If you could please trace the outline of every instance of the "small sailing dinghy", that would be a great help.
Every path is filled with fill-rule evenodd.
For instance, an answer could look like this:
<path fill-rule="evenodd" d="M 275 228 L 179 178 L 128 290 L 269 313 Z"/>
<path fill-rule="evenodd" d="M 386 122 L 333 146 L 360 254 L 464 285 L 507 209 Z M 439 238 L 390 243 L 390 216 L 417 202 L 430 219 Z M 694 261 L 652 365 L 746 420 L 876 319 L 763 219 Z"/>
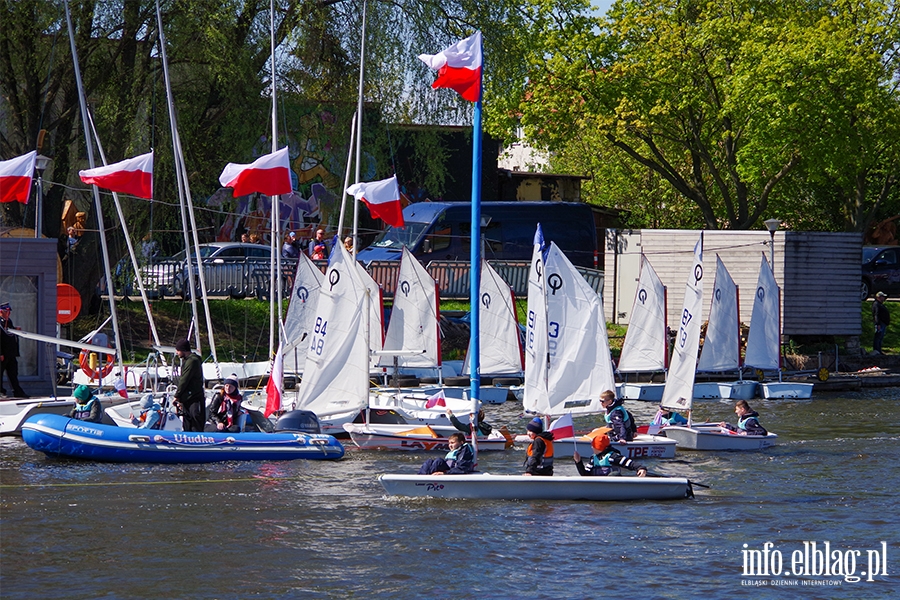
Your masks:
<path fill-rule="evenodd" d="M 691 481 L 682 477 L 619 477 L 615 476 L 599 477 L 564 476 L 541 477 L 518 475 L 493 475 L 485 472 L 461 475 L 406 475 L 384 474 L 377 478 L 389 495 L 420 497 L 507 500 L 578 500 L 601 501 L 651 500 L 683 499 L 693 496 Z"/>
<path fill-rule="evenodd" d="M 703 268 L 702 245 L 702 236 L 695 246 L 693 265 L 686 283 L 681 322 L 674 346 L 673 357 L 661 403 L 667 409 L 687 412 L 689 416 L 687 425 L 667 425 L 662 430 L 663 434 L 676 441 L 678 448 L 697 450 L 756 450 L 773 445 L 777 435 L 760 436 L 740 435 L 718 426 L 693 426 L 690 417 L 692 406 L 695 374 L 700 335 L 700 318 L 703 294 Z"/>
<path fill-rule="evenodd" d="M 369 424 L 349 423 L 342 426 L 348 432 L 353 443 L 361 449 L 397 450 L 414 451 L 441 451 L 446 452 L 450 450 L 448 443 L 449 437 L 457 429 L 433 426 L 411 427 L 404 424 Z M 478 451 L 502 451 L 514 445 L 512 438 L 508 433 L 505 437 L 501 431 L 493 431 L 486 437 L 479 436 L 477 440 Z"/>
<path fill-rule="evenodd" d="M 259 460 L 267 461 L 304 459 L 315 460 L 333 460 L 343 458 L 344 448 L 334 437 L 322 434 L 290 433 L 235 433 L 166 431 L 126 428 L 86 422 L 52 414 L 38 414 L 29 418 L 22 426 L 22 437 L 26 444 L 33 449 L 55 457 L 67 457 L 110 462 L 160 463 L 164 464 Z"/>

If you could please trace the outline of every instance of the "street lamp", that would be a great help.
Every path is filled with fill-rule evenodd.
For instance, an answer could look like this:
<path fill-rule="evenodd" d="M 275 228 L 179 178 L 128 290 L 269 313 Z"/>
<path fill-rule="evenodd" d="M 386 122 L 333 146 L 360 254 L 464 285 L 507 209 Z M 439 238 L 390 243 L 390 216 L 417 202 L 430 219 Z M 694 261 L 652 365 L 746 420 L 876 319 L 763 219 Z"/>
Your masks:
<path fill-rule="evenodd" d="M 775 233 L 782 222 L 776 218 L 765 220 L 764 223 L 770 234 L 770 251 L 771 265 L 773 276 L 774 278 L 774 241 Z"/>
<path fill-rule="evenodd" d="M 38 176 L 38 194 L 36 207 L 35 226 L 35 238 L 40 238 L 42 231 L 42 215 L 43 193 L 42 176 L 44 171 L 51 163 L 52 159 L 41 154 L 37 154 L 35 161 L 35 166 Z"/>

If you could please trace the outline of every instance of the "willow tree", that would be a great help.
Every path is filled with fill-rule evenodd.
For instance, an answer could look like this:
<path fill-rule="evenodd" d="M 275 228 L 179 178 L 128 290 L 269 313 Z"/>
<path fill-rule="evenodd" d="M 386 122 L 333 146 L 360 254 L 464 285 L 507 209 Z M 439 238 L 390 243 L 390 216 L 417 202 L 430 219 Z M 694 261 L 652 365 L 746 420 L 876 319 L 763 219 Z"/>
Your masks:
<path fill-rule="evenodd" d="M 745 229 L 775 215 L 788 221 L 804 213 L 803 199 L 787 194 L 786 181 L 802 169 L 805 190 L 827 185 L 841 193 L 846 229 L 864 229 L 867 220 L 895 200 L 900 138 L 900 105 L 896 85 L 898 70 L 898 10 L 895 2 L 872 0 L 729 0 L 710 2 L 700 0 L 618 1 L 603 20 L 583 14 L 577 19 L 555 20 L 554 2 L 536 0 L 530 5 L 544 17 L 530 33 L 537 45 L 518 109 L 528 138 L 562 156 L 582 156 L 571 148 L 587 137 L 607 163 L 596 171 L 607 172 L 609 162 L 623 161 L 653 174 L 691 204 L 705 228 Z M 621 185 L 617 205 L 624 208 L 642 201 L 633 186 Z"/>

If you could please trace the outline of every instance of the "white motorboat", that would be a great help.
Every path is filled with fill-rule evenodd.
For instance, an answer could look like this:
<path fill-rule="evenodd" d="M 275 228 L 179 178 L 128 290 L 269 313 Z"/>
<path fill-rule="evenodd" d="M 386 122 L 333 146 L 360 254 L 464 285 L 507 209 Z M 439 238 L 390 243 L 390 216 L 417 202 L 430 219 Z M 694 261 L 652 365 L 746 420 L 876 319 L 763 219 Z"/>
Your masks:
<path fill-rule="evenodd" d="M 814 384 L 810 383 L 786 381 L 759 382 L 759 396 L 765 399 L 807 399 L 811 398 Z"/>
<path fill-rule="evenodd" d="M 404 475 L 382 474 L 378 479 L 389 495 L 417 497 L 513 500 L 575 500 L 608 501 L 681 499 L 693 496 L 692 486 L 688 479 L 680 477 L 589 477 L 567 476 L 540 477 L 517 475 L 493 475 L 486 472 L 462 475 Z"/>
<path fill-rule="evenodd" d="M 343 427 L 357 447 L 368 450 L 434 451 L 449 451 L 448 439 L 451 434 L 457 430 L 452 427 L 425 426 L 412 428 L 408 425 L 368 424 L 347 423 Z M 477 451 L 502 451 L 514 445 L 511 436 L 507 437 L 498 431 L 493 431 L 489 437 L 477 437 Z"/>
<path fill-rule="evenodd" d="M 665 387 L 665 383 L 641 382 L 623 382 L 616 385 L 616 389 L 617 397 L 626 400 L 636 400 L 657 403 L 662 399 L 663 392 Z"/>
<path fill-rule="evenodd" d="M 757 382 L 749 380 L 737 380 L 733 381 L 709 382 L 695 382 L 692 396 L 696 399 L 717 399 L 748 400 L 756 397 L 757 391 Z"/>
<path fill-rule="evenodd" d="M 679 449 L 723 451 L 748 451 L 761 450 L 773 446 L 777 443 L 778 435 L 770 432 L 767 436 L 749 435 L 743 435 L 723 427 L 714 426 L 700 427 L 690 427 L 669 425 L 662 430 L 665 435 L 675 441 Z"/>

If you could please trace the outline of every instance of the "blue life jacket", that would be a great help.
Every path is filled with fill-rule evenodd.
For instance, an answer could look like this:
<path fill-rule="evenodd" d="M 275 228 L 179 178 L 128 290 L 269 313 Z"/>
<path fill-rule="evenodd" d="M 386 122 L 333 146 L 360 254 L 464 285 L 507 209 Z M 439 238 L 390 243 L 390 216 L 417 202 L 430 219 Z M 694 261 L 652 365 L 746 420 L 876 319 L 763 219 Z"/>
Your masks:
<path fill-rule="evenodd" d="M 622 412 L 623 420 L 625 428 L 629 432 L 631 437 L 633 438 L 637 431 L 636 425 L 633 419 L 626 409 L 620 404 L 613 407 L 613 409 L 607 413 L 604 417 L 607 424 L 611 424 L 611 416 L 614 411 L 618 410 Z"/>
<path fill-rule="evenodd" d="M 99 402 L 96 396 L 92 396 L 87 403 L 83 404 L 83 405 L 76 402 L 74 409 L 73 418 L 79 420 L 86 420 L 90 418 L 94 402 Z"/>

